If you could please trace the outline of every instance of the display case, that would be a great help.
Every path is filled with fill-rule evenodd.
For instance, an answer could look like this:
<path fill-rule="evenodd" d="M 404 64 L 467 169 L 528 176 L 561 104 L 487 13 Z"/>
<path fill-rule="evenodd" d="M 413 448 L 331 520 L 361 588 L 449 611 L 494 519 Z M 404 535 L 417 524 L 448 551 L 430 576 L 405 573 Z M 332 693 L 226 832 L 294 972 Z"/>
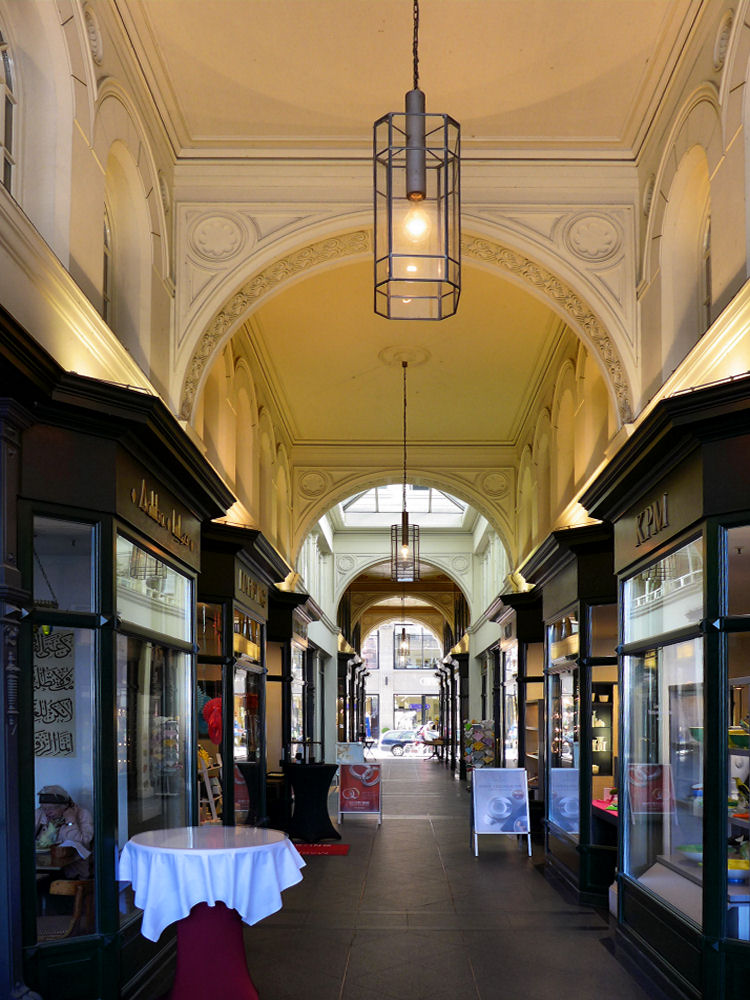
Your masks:
<path fill-rule="evenodd" d="M 205 766 L 205 776 L 199 768 L 200 822 L 222 822 L 226 825 L 263 822 L 267 819 L 266 796 L 266 630 L 271 582 L 284 572 L 286 565 L 257 530 L 224 524 L 210 524 L 202 532 L 203 558 L 199 581 L 197 686 L 198 730 L 198 753 Z"/>
<path fill-rule="evenodd" d="M 582 902 L 605 904 L 616 866 L 616 817 L 608 817 L 615 825 L 615 836 L 598 822 L 595 803 L 605 787 L 612 788 L 617 733 L 615 724 L 617 664 L 616 651 L 616 585 L 613 570 L 612 531 L 604 524 L 555 531 L 521 570 L 526 580 L 534 582 L 541 593 L 545 635 L 544 657 L 545 747 L 543 774 L 545 809 L 545 857 L 548 867 L 575 892 Z M 604 708 L 606 695 L 612 699 L 609 711 Z M 610 722 L 606 736 L 602 722 Z"/>
<path fill-rule="evenodd" d="M 623 818 L 617 891 L 616 947 L 647 968 L 658 984 L 688 997 L 736 1000 L 746 996 L 750 972 L 750 803 L 747 796 L 750 677 L 750 498 L 744 472 L 750 465 L 750 378 L 744 377 L 662 400 L 618 453 L 610 468 L 581 499 L 591 515 L 614 523 L 616 568 L 620 582 L 622 672 L 619 806 Z"/>

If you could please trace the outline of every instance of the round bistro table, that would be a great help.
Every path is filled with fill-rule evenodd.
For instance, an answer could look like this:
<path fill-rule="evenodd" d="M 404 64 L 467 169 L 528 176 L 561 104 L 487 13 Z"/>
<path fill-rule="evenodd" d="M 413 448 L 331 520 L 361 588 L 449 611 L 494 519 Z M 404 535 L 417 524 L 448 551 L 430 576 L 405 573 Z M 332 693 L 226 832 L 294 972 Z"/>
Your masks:
<path fill-rule="evenodd" d="M 136 905 L 143 910 L 141 934 L 155 942 L 168 925 L 177 922 L 177 969 L 169 1000 L 212 1000 L 230 997 L 234 1000 L 259 1000 L 247 967 L 241 923 L 254 924 L 282 907 L 281 892 L 302 880 L 300 869 L 306 864 L 284 832 L 269 829 L 209 825 L 152 831 L 135 835 L 124 846 L 119 864 L 119 880 L 132 883 Z"/>

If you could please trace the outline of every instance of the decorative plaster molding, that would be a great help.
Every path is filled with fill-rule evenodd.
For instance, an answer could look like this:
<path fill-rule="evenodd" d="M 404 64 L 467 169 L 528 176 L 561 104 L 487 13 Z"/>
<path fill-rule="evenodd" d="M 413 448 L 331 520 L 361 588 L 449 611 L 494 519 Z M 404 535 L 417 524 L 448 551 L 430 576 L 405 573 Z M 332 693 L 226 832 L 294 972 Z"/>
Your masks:
<path fill-rule="evenodd" d="M 478 477 L 478 484 L 481 491 L 494 499 L 492 500 L 499 500 L 508 496 L 511 489 L 512 481 L 512 471 L 510 476 L 505 472 L 493 471 L 482 475 Z"/>
<path fill-rule="evenodd" d="M 222 342 L 226 333 L 265 294 L 300 273 L 332 260 L 366 252 L 371 247 L 371 233 L 366 230 L 360 230 L 337 237 L 327 238 L 311 245 L 300 249 L 285 257 L 275 261 L 244 284 L 215 316 L 204 333 L 193 354 L 183 386 L 181 416 L 185 419 L 189 419 L 200 379 L 215 347 Z"/>
<path fill-rule="evenodd" d="M 725 13 L 719 25 L 713 51 L 713 67 L 715 71 L 719 72 L 724 66 L 734 20 L 734 11 L 729 8 Z"/>
<path fill-rule="evenodd" d="M 101 65 L 103 58 L 103 44 L 102 37 L 97 18 L 95 14 L 88 4 L 84 8 L 83 15 L 88 42 L 92 57 L 96 65 Z"/>
<path fill-rule="evenodd" d="M 330 486 L 330 476 L 326 473 L 320 470 L 307 471 L 300 476 L 299 483 L 299 491 L 303 497 L 312 500 L 316 499 L 326 493 Z"/>
<path fill-rule="evenodd" d="M 642 205 L 643 215 L 648 218 L 651 208 L 655 187 L 655 174 L 651 173 L 647 181 L 644 189 Z"/>
<path fill-rule="evenodd" d="M 626 424 L 632 420 L 632 406 L 631 393 L 620 356 L 608 333 L 599 319 L 581 298 L 555 275 L 542 266 L 521 254 L 482 238 L 471 238 L 462 241 L 462 251 L 465 256 L 493 264 L 519 277 L 536 288 L 555 302 L 557 308 L 570 318 L 573 328 L 585 331 L 599 354 L 608 372 L 614 391 L 621 421 Z"/>
<path fill-rule="evenodd" d="M 371 231 L 358 230 L 336 237 L 330 237 L 300 249 L 274 262 L 243 284 L 212 319 L 194 350 L 183 384 L 180 412 L 182 419 L 190 418 L 198 386 L 214 350 L 262 297 L 298 274 L 330 261 L 364 253 L 371 249 Z M 585 302 L 568 286 L 546 268 L 525 256 L 486 238 L 464 237 L 462 241 L 462 255 L 511 273 L 551 300 L 555 308 L 569 318 L 573 328 L 584 332 L 600 355 L 612 382 L 621 420 L 628 423 L 632 418 L 631 393 L 619 353 L 602 323 Z M 583 218 L 579 212 L 573 219 L 583 223 Z M 600 246 L 604 237 L 603 230 L 599 237 Z M 585 218 L 593 218 L 590 212 Z"/>
<path fill-rule="evenodd" d="M 194 221 L 188 233 L 188 245 L 196 256 L 210 263 L 224 262 L 238 255 L 248 240 L 247 230 L 228 212 L 205 213 Z"/>
<path fill-rule="evenodd" d="M 581 213 L 568 220 L 563 231 L 563 243 L 569 251 L 584 261 L 591 263 L 600 263 L 609 260 L 621 251 L 623 242 L 622 232 L 610 219 L 600 213 Z"/>

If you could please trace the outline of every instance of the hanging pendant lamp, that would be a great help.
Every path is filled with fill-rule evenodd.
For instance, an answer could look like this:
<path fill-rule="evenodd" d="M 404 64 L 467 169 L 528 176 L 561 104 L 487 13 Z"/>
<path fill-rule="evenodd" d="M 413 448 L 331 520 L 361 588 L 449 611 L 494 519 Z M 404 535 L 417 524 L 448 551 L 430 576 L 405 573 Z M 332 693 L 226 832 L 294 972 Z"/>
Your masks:
<path fill-rule="evenodd" d="M 448 115 L 425 113 L 425 94 L 419 89 L 418 54 L 419 3 L 413 0 L 413 89 L 406 94 L 405 113 L 389 113 L 374 122 L 374 286 L 375 313 L 389 319 L 439 320 L 453 315 L 457 309 L 460 291 L 460 125 Z"/>
<path fill-rule="evenodd" d="M 391 526 L 391 580 L 398 582 L 411 582 L 419 580 L 419 525 L 409 523 L 406 500 L 407 454 L 407 435 L 406 412 L 407 405 L 406 382 L 406 373 L 408 362 L 402 360 L 403 382 L 403 463 L 402 508 L 401 522 Z"/>

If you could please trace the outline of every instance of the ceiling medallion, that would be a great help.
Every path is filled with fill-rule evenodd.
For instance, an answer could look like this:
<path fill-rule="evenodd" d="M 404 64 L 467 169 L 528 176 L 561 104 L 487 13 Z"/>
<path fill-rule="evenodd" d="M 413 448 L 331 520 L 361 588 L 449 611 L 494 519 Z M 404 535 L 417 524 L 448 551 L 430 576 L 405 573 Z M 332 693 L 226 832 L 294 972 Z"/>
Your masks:
<path fill-rule="evenodd" d="M 431 352 L 425 348 L 421 347 L 409 347 L 401 345 L 393 345 L 385 348 L 379 352 L 378 357 L 381 362 L 385 365 L 395 367 L 401 367 L 406 364 L 412 367 L 420 366 L 428 362 L 431 358 Z"/>

